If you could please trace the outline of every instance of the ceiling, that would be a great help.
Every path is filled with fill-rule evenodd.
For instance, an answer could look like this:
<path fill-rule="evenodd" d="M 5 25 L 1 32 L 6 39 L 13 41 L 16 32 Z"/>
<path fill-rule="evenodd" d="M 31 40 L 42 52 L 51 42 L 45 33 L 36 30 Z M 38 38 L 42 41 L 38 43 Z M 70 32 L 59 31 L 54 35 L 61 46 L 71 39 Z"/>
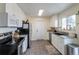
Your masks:
<path fill-rule="evenodd" d="M 44 9 L 43 15 L 41 16 L 50 16 L 54 14 L 56 14 L 63 11 L 64 10 L 68 8 L 74 4 L 71 3 L 18 3 L 18 5 L 24 12 L 27 16 L 38 16 L 39 9 Z"/>

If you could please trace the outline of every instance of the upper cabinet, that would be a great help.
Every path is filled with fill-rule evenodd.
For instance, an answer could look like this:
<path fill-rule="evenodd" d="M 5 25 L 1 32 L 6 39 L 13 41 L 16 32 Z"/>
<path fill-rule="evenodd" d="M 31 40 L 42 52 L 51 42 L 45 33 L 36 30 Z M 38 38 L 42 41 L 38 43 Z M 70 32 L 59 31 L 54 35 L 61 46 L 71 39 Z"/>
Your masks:
<path fill-rule="evenodd" d="M 5 26 L 12 27 L 17 27 L 18 25 L 18 21 L 16 16 L 14 15 L 13 15 L 6 13 L 0 13 L 0 27 L 7 27 Z"/>
<path fill-rule="evenodd" d="M 17 18 L 18 25 L 17 23 L 17 27 L 22 27 L 22 20 L 18 19 Z"/>
<path fill-rule="evenodd" d="M 14 4 L 10 3 L 12 4 L 6 3 L 0 3 L 0 27 L 6 27 L 4 26 L 11 27 L 22 27 L 22 20 L 25 20 L 26 18 L 26 16 L 19 6 L 15 3 Z"/>

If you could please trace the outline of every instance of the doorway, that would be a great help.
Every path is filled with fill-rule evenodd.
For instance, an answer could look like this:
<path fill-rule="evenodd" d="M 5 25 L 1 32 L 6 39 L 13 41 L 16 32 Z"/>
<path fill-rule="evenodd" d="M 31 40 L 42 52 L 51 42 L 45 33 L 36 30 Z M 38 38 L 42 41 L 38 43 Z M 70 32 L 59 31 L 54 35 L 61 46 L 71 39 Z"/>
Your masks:
<path fill-rule="evenodd" d="M 32 31 L 33 35 L 32 33 L 33 36 L 32 37 L 36 40 L 38 40 L 45 39 L 46 27 L 45 21 L 43 20 L 34 20 L 32 27 Z"/>

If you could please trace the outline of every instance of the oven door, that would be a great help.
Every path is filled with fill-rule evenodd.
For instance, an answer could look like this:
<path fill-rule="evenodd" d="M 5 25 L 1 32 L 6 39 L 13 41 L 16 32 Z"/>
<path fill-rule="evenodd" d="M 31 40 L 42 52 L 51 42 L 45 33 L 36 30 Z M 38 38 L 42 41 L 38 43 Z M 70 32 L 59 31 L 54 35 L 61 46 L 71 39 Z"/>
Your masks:
<path fill-rule="evenodd" d="M 18 46 L 18 55 L 22 55 L 22 51 L 23 39 Z"/>
<path fill-rule="evenodd" d="M 26 35 L 23 42 L 22 47 L 22 53 L 25 53 L 27 49 L 27 35 Z"/>
<path fill-rule="evenodd" d="M 18 47 L 18 55 L 21 55 L 25 53 L 27 49 L 27 34 L 25 37 L 20 43 Z"/>

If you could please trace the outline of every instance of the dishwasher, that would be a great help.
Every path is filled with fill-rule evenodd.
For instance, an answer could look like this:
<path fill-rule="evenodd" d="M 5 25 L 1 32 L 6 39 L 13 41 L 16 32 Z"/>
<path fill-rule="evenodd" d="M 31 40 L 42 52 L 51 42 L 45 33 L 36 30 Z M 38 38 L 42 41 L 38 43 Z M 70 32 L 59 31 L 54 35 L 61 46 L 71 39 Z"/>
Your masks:
<path fill-rule="evenodd" d="M 67 55 L 79 55 L 79 45 L 77 44 L 68 44 L 67 47 Z"/>

